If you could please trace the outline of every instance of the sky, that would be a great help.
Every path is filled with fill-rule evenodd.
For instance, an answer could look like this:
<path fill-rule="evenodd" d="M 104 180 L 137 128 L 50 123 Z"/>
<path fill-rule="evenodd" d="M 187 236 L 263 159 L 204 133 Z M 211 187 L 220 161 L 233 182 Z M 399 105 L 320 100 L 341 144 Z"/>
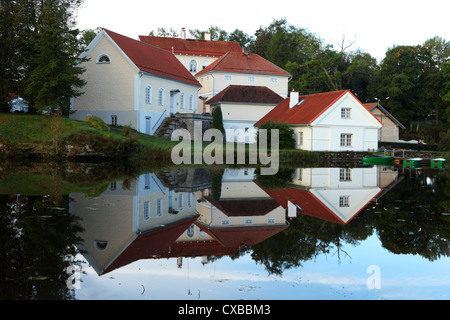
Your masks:
<path fill-rule="evenodd" d="M 146 35 L 159 27 L 172 28 L 179 32 L 181 28 L 205 30 L 213 25 L 230 32 L 237 28 L 252 36 L 259 27 L 267 27 L 275 19 L 286 19 L 289 24 L 299 28 L 304 28 L 321 37 L 325 42 L 337 46 L 345 36 L 346 44 L 354 42 L 350 50 L 355 50 L 359 48 L 375 57 L 380 62 L 384 57 L 387 49 L 395 45 L 417 45 L 436 35 L 450 41 L 450 23 L 448 17 L 450 10 L 450 0 L 430 0 L 426 1 L 410 0 L 384 0 L 372 1 L 350 0 L 326 0 L 304 1 L 281 0 L 266 2 L 251 0 L 231 0 L 218 2 L 194 0 L 170 0 L 166 1 L 144 0 L 85 0 L 78 13 L 78 28 L 82 30 L 100 27 L 137 39 L 139 35 Z"/>

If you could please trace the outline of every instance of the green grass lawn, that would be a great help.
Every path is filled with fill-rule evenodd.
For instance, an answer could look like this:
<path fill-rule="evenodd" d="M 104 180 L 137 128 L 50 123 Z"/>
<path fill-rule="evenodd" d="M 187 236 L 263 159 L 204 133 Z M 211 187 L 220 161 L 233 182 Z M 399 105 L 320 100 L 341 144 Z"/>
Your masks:
<path fill-rule="evenodd" d="M 126 140 L 129 138 L 122 135 L 122 128 L 114 128 L 107 132 L 101 131 L 92 127 L 88 122 L 72 120 L 64 117 L 57 119 L 49 116 L 41 115 L 7 114 L 0 114 L 0 139 L 20 144 L 29 144 L 40 143 L 52 140 L 56 137 L 61 137 L 75 134 L 88 135 L 103 134 L 119 140 Z M 171 148 L 178 143 L 167 139 L 141 134 L 133 130 L 132 134 L 136 136 L 139 143 L 149 146 L 157 146 L 161 148 Z"/>

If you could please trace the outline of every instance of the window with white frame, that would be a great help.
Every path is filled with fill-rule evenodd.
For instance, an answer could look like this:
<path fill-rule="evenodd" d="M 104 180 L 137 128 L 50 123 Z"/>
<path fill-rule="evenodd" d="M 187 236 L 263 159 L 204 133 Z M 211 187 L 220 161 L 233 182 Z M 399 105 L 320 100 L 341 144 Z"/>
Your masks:
<path fill-rule="evenodd" d="M 149 220 L 150 216 L 150 203 L 149 201 L 145 201 L 143 205 L 143 218 L 145 221 Z"/>
<path fill-rule="evenodd" d="M 144 174 L 144 189 L 150 189 L 150 175 L 151 174 L 148 173 Z"/>
<path fill-rule="evenodd" d="M 148 85 L 148 86 L 145 87 L 145 103 L 147 104 L 151 104 L 152 102 L 152 87 Z"/>
<path fill-rule="evenodd" d="M 299 146 L 303 146 L 303 132 L 301 131 L 299 132 L 298 133 L 298 138 L 297 145 Z"/>
<path fill-rule="evenodd" d="M 193 224 L 191 225 L 190 225 L 186 232 L 187 236 L 190 238 L 194 236 L 195 230 L 195 225 Z"/>
<path fill-rule="evenodd" d="M 188 200 L 187 198 L 188 203 L 187 204 L 188 208 L 191 208 L 192 206 L 192 195 L 193 197 L 192 193 L 188 193 Z"/>
<path fill-rule="evenodd" d="M 227 81 L 232 81 L 232 76 L 230 75 L 224 75 L 224 80 Z"/>
<path fill-rule="evenodd" d="M 182 211 L 183 210 L 184 200 L 184 194 L 180 193 L 178 197 L 178 201 L 179 211 Z"/>
<path fill-rule="evenodd" d="M 341 108 L 341 119 L 351 119 L 351 108 Z"/>
<path fill-rule="evenodd" d="M 163 199 L 158 199 L 157 202 L 156 212 L 156 216 L 161 217 L 163 213 Z"/>
<path fill-rule="evenodd" d="M 191 60 L 189 64 L 189 71 L 192 72 L 197 72 L 197 62 L 195 60 Z"/>
<path fill-rule="evenodd" d="M 270 79 L 270 83 L 278 83 L 278 78 L 274 77 L 271 77 Z"/>
<path fill-rule="evenodd" d="M 194 106 L 194 96 L 191 94 L 189 97 L 189 110 L 193 110 Z"/>
<path fill-rule="evenodd" d="M 342 195 L 344 196 L 340 196 L 339 201 L 339 207 L 349 207 L 350 205 L 350 196 L 346 195 Z"/>
<path fill-rule="evenodd" d="M 180 97 L 180 109 L 184 109 L 185 107 L 185 96 L 184 92 L 181 92 Z"/>
<path fill-rule="evenodd" d="M 340 168 L 340 180 L 341 182 L 346 181 L 352 181 L 352 169 L 350 168 Z"/>
<path fill-rule="evenodd" d="M 343 147 L 351 147 L 352 145 L 352 136 L 354 135 L 346 133 L 342 133 L 340 136 L 340 146 Z"/>
<path fill-rule="evenodd" d="M 107 64 L 111 63 L 111 61 L 110 57 L 106 54 L 102 54 L 98 56 L 97 61 L 98 64 Z"/>
<path fill-rule="evenodd" d="M 160 106 L 164 106 L 164 88 L 159 88 L 158 93 L 158 105 Z"/>
<path fill-rule="evenodd" d="M 255 77 L 253 76 L 248 76 L 248 82 L 255 82 Z"/>

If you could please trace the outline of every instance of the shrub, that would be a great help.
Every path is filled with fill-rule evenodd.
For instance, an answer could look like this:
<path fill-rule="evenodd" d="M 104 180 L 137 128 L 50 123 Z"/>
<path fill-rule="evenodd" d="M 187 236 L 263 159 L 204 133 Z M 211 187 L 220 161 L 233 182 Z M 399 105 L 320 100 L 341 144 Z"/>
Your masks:
<path fill-rule="evenodd" d="M 103 131 L 109 131 L 109 126 L 100 118 L 96 116 L 88 115 L 85 117 L 85 121 L 89 123 L 90 125 L 96 129 Z"/>
<path fill-rule="evenodd" d="M 272 121 L 268 121 L 258 127 L 257 140 L 259 146 L 259 130 L 264 129 L 268 130 L 267 140 L 268 146 L 270 149 L 271 139 L 271 129 L 279 129 L 279 149 L 295 149 L 295 140 L 293 136 L 294 134 L 293 128 L 292 130 L 287 123 L 279 123 Z"/>

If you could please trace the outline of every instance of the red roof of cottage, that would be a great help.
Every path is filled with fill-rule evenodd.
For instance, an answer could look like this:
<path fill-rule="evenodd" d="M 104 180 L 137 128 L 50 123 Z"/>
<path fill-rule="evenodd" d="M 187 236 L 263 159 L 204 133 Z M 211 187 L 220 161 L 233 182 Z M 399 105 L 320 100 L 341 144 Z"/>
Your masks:
<path fill-rule="evenodd" d="M 299 96 L 298 103 L 293 107 L 289 109 L 290 102 L 290 98 L 286 98 L 279 104 L 256 123 L 255 126 L 260 125 L 268 121 L 272 121 L 280 123 L 285 122 L 288 124 L 310 124 L 326 111 L 347 93 L 351 94 L 361 105 L 363 107 L 362 103 L 348 90 L 342 90 L 340 91 L 336 91 L 330 92 Z M 379 123 L 381 123 L 370 111 L 366 109 Z"/>
<path fill-rule="evenodd" d="M 206 104 L 211 104 L 221 102 L 236 102 L 245 103 L 268 104 L 272 104 L 276 105 L 284 99 L 282 97 L 270 89 L 264 86 L 249 86 L 231 85 L 226 88 L 207 101 Z"/>
<path fill-rule="evenodd" d="M 240 73 L 253 74 L 275 75 L 282 76 L 290 76 L 289 73 L 267 60 L 257 54 L 251 53 L 247 55 L 240 52 L 229 52 L 195 75 L 198 75 L 213 71 L 218 72 Z"/>
<path fill-rule="evenodd" d="M 200 84 L 172 53 L 140 41 L 136 40 L 130 38 L 108 30 L 103 29 L 107 34 L 139 69 L 141 71 L 168 78 L 192 84 L 197 86 L 201 86 Z"/>
<path fill-rule="evenodd" d="M 140 41 L 144 42 L 163 49 L 176 53 L 186 54 L 201 55 L 221 56 L 228 52 L 243 52 L 238 42 L 226 41 L 214 41 L 191 39 L 187 39 L 166 37 L 144 36 L 139 36 Z"/>
<path fill-rule="evenodd" d="M 255 124 L 257 126 L 268 121 L 272 121 L 280 123 L 285 122 L 289 124 L 310 124 L 318 117 L 349 91 L 347 90 L 338 91 L 300 96 L 299 99 L 299 103 L 295 107 L 289 108 L 290 102 L 290 98 L 286 98 L 278 105 Z"/>

